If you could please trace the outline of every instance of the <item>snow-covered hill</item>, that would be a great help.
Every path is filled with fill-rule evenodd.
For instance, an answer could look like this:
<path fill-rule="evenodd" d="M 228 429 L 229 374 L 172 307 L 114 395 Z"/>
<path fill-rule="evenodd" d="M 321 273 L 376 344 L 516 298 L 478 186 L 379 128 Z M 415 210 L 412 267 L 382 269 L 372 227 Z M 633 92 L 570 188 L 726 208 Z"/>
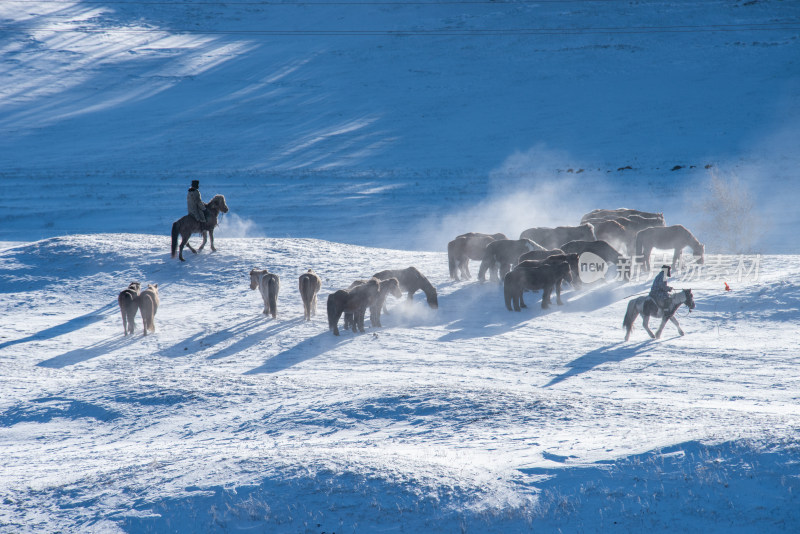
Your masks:
<path fill-rule="evenodd" d="M 733 291 L 726 292 L 721 280 L 680 274 L 672 285 L 693 288 L 697 309 L 679 314 L 685 338 L 668 325 L 663 339 L 652 342 L 638 325 L 630 342 L 623 343 L 621 325 L 627 297 L 648 287 L 649 280 L 607 284 L 584 293 L 565 292 L 566 305 L 541 311 L 534 294 L 523 313 L 508 312 L 497 285 L 449 281 L 445 254 L 359 247 L 317 240 L 218 238 L 218 253 L 189 254 L 186 264 L 170 258 L 166 236 L 100 233 L 50 239 L 0 251 L 0 368 L 0 451 L 0 525 L 11 531 L 186 532 L 255 530 L 270 532 L 519 532 L 533 530 L 601 531 L 688 530 L 795 531 L 798 527 L 798 393 L 797 333 L 800 257 L 766 256 L 754 271 L 724 276 Z M 336 338 L 327 329 L 323 303 L 328 293 L 384 268 L 400 268 L 416 265 L 439 290 L 439 310 L 430 310 L 420 294 L 409 305 L 391 300 L 383 328 Z M 139 317 L 136 336 L 124 338 L 115 296 L 132 280 L 159 284 L 161 300 L 154 335 L 142 337 Z M 263 267 L 282 276 L 277 321 L 263 317 L 260 295 L 249 289 L 249 270 Z M 309 324 L 303 321 L 296 277 L 312 266 L 323 278 L 320 312 Z M 739 258 L 725 256 L 710 261 L 735 270 Z"/>

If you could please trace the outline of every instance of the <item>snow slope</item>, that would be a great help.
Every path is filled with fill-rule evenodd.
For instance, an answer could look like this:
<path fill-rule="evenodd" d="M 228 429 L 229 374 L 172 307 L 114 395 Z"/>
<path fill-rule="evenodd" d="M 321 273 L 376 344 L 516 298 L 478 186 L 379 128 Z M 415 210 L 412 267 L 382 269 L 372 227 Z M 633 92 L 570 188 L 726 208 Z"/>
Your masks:
<path fill-rule="evenodd" d="M 726 275 L 732 291 L 724 292 L 721 280 L 691 280 L 698 308 L 678 315 L 687 336 L 683 338 L 669 325 L 662 340 L 651 341 L 638 326 L 629 343 L 622 342 L 621 322 L 627 297 L 648 287 L 649 280 L 608 284 L 580 294 L 566 291 L 566 305 L 542 311 L 534 294 L 519 314 L 505 310 L 500 287 L 490 283 L 448 281 L 445 254 L 361 247 L 307 239 L 217 239 L 218 253 L 190 255 L 186 264 L 170 258 L 165 236 L 99 233 L 49 239 L 0 251 L 0 316 L 4 321 L 0 339 L 0 448 L 4 455 L 0 486 L 0 524 L 11 531 L 186 532 L 255 530 L 274 532 L 467 532 L 696 530 L 795 531 L 798 527 L 798 395 L 797 342 L 800 257 L 767 255 L 748 276 Z M 438 287 L 440 309 L 431 311 L 419 294 L 410 305 L 391 301 L 383 328 L 336 338 L 328 330 L 323 307 L 327 294 L 375 271 L 415 265 Z M 115 295 L 132 280 L 159 283 L 161 301 L 154 335 L 130 337 L 124 338 Z M 281 275 L 277 321 L 263 317 L 260 295 L 249 289 L 248 271 L 256 266 Z M 319 315 L 305 324 L 295 280 L 311 266 L 323 277 Z M 716 257 L 732 272 L 737 257 Z M 690 284 L 686 272 L 672 282 L 678 288 Z"/>

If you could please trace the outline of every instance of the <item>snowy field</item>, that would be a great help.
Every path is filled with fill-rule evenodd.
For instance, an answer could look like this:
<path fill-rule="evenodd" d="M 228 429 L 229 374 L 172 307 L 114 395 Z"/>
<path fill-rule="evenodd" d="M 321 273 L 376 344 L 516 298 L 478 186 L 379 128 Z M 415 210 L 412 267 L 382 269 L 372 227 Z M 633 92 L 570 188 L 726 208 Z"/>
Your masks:
<path fill-rule="evenodd" d="M 800 532 L 800 370 L 798 335 L 800 328 L 800 156 L 800 3 L 774 0 L 624 1 L 327 2 L 84 0 L 1 0 L 0 15 L 0 533 L 81 532 L 473 533 L 562 532 Z M 523 312 L 508 312 L 497 284 L 450 281 L 445 252 L 447 241 L 466 231 L 503 232 L 513 238 L 526 227 L 572 225 L 588 210 L 624 206 L 664 213 L 668 224 L 685 224 L 707 245 L 705 271 L 680 270 L 670 285 L 693 290 L 697 308 L 678 312 L 685 337 L 669 324 L 660 340 L 650 340 L 639 323 L 627 343 L 621 325 L 628 298 L 648 291 L 653 275 L 564 293 L 565 304 L 543 311 L 532 293 Z M 384 269 L 412 266 L 423 272 L 438 289 L 439 309 L 429 309 L 419 293 L 410 304 L 389 298 L 383 328 L 332 336 L 324 312 L 327 294 Z M 217 231 L 217 252 L 170 259 L 168 229 L 185 211 L 186 188 L 199 178 L 204 200 L 223 193 L 230 208 Z M 116 297 L 133 280 L 160 285 L 155 335 L 124 337 Z M 247 274 L 264 267 L 282 277 L 277 319 L 266 318 Z M 296 278 L 310 267 L 322 276 L 319 315 L 304 323 Z"/>

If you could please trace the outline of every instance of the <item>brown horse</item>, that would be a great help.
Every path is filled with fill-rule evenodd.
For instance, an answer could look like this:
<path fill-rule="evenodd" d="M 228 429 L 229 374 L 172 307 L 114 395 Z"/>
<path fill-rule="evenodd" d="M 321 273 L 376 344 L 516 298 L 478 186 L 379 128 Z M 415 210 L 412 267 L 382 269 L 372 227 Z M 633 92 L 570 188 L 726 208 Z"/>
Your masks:
<path fill-rule="evenodd" d="M 667 227 L 651 227 L 638 232 L 635 241 L 635 254 L 644 265 L 645 270 L 650 270 L 650 256 L 654 248 L 665 250 L 673 250 L 672 268 L 674 269 L 685 247 L 690 247 L 698 264 L 702 264 L 704 260 L 704 245 L 697 240 L 688 229 L 681 225 L 675 225 Z"/>
<path fill-rule="evenodd" d="M 407 292 L 407 299 L 411 300 L 413 296 L 418 290 L 422 290 L 425 295 L 428 306 L 433 309 L 438 309 L 438 296 L 435 288 L 423 274 L 419 270 L 412 266 L 405 269 L 393 270 L 385 270 L 374 274 L 373 277 L 383 281 L 392 277 L 398 280 L 400 290 Z"/>
<path fill-rule="evenodd" d="M 141 286 L 139 282 L 131 282 L 128 288 L 119 293 L 118 302 L 122 316 L 123 326 L 125 337 L 129 334 L 133 334 L 135 330 L 135 316 L 138 310 L 138 300 Z"/>
<path fill-rule="evenodd" d="M 449 242 L 447 247 L 450 278 L 459 281 L 459 272 L 463 279 L 470 279 L 469 263 L 470 259 L 478 261 L 482 259 L 486 246 L 491 242 L 500 239 L 508 239 L 505 235 L 501 233 L 491 234 L 493 235 L 478 233 L 467 233 L 456 237 L 454 240 Z"/>
<path fill-rule="evenodd" d="M 553 228 L 547 227 L 542 227 L 530 228 L 521 232 L 520 239 L 527 238 L 547 249 L 553 249 L 560 248 L 560 245 L 566 242 L 574 240 L 596 240 L 594 228 L 591 224 L 583 224 L 579 226 L 562 226 Z"/>
<path fill-rule="evenodd" d="M 520 311 L 525 305 L 522 297 L 524 290 L 543 290 L 541 307 L 545 309 L 549 307 L 550 297 L 553 289 L 562 280 L 572 281 L 570 265 L 566 261 L 555 263 L 536 262 L 529 260 L 519 265 L 504 276 L 504 297 L 506 306 L 509 311 Z"/>
<path fill-rule="evenodd" d="M 305 273 L 299 276 L 299 289 L 304 309 L 304 317 L 306 321 L 310 321 L 311 317 L 316 314 L 317 298 L 317 294 L 321 287 L 321 279 L 314 272 L 311 268 Z"/>
<path fill-rule="evenodd" d="M 173 223 L 171 233 L 171 255 L 174 259 L 177 250 L 181 261 L 185 261 L 182 253 L 184 246 L 188 246 L 192 253 L 196 253 L 204 248 L 207 240 L 207 236 L 210 237 L 210 244 L 212 251 L 216 251 L 213 234 L 214 230 L 218 223 L 218 217 L 219 213 L 226 213 L 229 211 L 223 195 L 216 195 L 211 201 L 206 204 L 208 214 L 205 223 L 201 223 L 188 214 Z M 200 233 L 203 239 L 200 247 L 196 250 L 187 242 L 193 233 Z M 178 248 L 178 234 L 182 239 Z"/>
<path fill-rule="evenodd" d="M 352 326 L 353 333 L 357 331 L 364 332 L 364 318 L 366 309 L 375 305 L 390 292 L 395 290 L 398 286 L 397 279 L 389 279 L 383 282 L 373 277 L 366 282 L 346 290 L 339 290 L 329 295 L 327 302 L 327 311 L 329 327 L 335 336 L 339 336 L 338 322 L 342 314 L 346 312 L 352 313 L 354 318 Z"/>

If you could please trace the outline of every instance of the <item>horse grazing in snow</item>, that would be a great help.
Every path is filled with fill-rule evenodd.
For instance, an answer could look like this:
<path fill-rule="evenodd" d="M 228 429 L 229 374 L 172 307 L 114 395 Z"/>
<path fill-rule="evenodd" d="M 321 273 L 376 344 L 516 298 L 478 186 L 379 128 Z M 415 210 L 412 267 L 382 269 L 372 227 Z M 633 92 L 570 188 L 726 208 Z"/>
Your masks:
<path fill-rule="evenodd" d="M 436 289 L 430 282 L 417 268 L 411 266 L 405 269 L 379 271 L 372 276 L 382 281 L 391 278 L 397 278 L 400 290 L 407 292 L 407 299 L 411 300 L 416 291 L 422 290 L 425 295 L 428 306 L 433 309 L 438 309 L 438 298 Z"/>
<path fill-rule="evenodd" d="M 644 229 L 637 233 L 635 243 L 635 254 L 643 262 L 645 270 L 650 270 L 650 256 L 653 249 L 674 250 L 671 268 L 675 267 L 685 247 L 690 247 L 698 264 L 704 264 L 704 245 L 697 240 L 688 229 L 681 225 L 674 225 L 667 227 L 653 227 Z"/>

